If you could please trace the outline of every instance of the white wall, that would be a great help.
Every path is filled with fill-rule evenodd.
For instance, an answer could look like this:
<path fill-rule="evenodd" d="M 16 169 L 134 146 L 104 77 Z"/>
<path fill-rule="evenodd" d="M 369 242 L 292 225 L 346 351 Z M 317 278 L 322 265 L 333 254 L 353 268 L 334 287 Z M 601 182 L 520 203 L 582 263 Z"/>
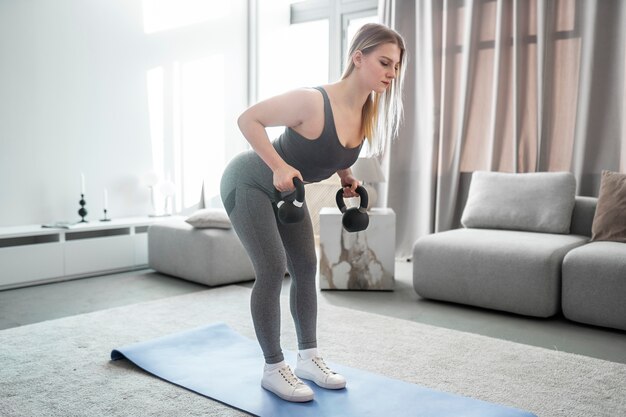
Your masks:
<path fill-rule="evenodd" d="M 243 146 L 234 121 L 246 103 L 245 0 L 230 1 L 112 0 L 1 0 L 0 5 L 0 226 L 43 223 L 59 220 L 77 220 L 81 172 L 85 174 L 88 220 L 96 220 L 102 217 L 103 189 L 108 188 L 110 217 L 122 217 L 147 214 L 150 209 L 148 188 L 140 183 L 141 176 L 157 168 L 162 176 L 170 173 L 180 191 L 182 179 L 176 166 L 178 140 L 183 129 L 175 92 L 177 69 L 191 62 L 218 55 L 223 56 L 225 78 L 208 81 L 219 87 L 227 86 L 223 104 L 225 116 L 221 128 L 228 140 L 226 150 L 230 155 Z M 147 73 L 160 67 L 164 76 L 159 95 L 163 103 L 161 115 L 151 114 L 148 100 Z M 201 11 L 175 17 L 156 6 L 174 3 L 180 6 L 175 11 L 211 5 L 213 12 Z M 143 13 L 150 7 L 154 15 L 170 19 L 171 29 L 155 30 L 155 21 Z"/>

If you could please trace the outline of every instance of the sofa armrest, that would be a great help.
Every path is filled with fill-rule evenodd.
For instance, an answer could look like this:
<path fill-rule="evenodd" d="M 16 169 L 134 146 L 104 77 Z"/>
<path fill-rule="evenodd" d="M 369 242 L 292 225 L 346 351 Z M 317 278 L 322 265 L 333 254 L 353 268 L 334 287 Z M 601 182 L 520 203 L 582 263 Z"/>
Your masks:
<path fill-rule="evenodd" d="M 575 204 L 572 215 L 572 219 L 570 229 L 570 234 L 587 236 L 591 237 L 592 225 L 597 203 L 597 198 L 593 197 L 577 196 L 575 198 Z"/>

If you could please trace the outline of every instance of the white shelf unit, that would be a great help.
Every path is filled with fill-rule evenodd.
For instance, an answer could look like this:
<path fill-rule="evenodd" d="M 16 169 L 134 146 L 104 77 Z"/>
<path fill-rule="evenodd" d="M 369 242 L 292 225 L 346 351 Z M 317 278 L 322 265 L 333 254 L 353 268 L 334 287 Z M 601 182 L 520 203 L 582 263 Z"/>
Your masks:
<path fill-rule="evenodd" d="M 106 222 L 94 221 L 78 224 L 69 229 L 51 228 L 44 228 L 39 225 L 17 226 L 0 228 L 0 290 L 102 274 L 145 268 L 148 262 L 147 228 L 155 222 L 176 219 L 176 217 L 135 217 L 131 218 L 116 219 Z"/>

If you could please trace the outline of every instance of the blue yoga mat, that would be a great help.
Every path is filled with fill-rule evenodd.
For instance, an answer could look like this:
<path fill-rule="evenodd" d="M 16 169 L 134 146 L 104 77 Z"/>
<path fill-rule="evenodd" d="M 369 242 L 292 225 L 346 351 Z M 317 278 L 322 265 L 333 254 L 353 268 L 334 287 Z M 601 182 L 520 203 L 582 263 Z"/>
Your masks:
<path fill-rule="evenodd" d="M 115 349 L 111 353 L 111 360 L 126 358 L 141 368 L 165 380 L 243 411 L 259 416 L 276 417 L 319 417 L 340 415 L 344 417 L 409 417 L 537 417 L 531 413 L 466 397 L 440 392 L 409 383 L 353 368 L 330 363 L 331 368 L 344 375 L 348 381 L 347 388 L 340 390 L 325 390 L 307 381 L 315 393 L 315 400 L 307 403 L 291 403 L 281 399 L 261 387 L 263 357 L 257 342 L 240 335 L 225 324 L 219 323 Z M 286 361 L 295 366 L 295 352 L 285 352 Z"/>

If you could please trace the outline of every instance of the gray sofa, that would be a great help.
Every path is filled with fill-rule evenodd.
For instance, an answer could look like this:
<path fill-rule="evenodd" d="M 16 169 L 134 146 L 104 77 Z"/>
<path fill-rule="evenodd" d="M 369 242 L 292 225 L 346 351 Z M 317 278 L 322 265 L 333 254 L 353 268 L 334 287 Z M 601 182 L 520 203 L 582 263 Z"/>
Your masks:
<path fill-rule="evenodd" d="M 567 173 L 517 174 L 487 173 L 474 173 L 467 203 L 463 213 L 463 228 L 427 235 L 417 240 L 413 249 L 413 282 L 415 291 L 424 298 L 447 301 L 538 317 L 550 317 L 563 309 L 564 315 L 571 320 L 626 330 L 626 244 L 610 242 L 589 242 L 597 198 L 574 196 L 575 184 L 573 176 Z"/>

